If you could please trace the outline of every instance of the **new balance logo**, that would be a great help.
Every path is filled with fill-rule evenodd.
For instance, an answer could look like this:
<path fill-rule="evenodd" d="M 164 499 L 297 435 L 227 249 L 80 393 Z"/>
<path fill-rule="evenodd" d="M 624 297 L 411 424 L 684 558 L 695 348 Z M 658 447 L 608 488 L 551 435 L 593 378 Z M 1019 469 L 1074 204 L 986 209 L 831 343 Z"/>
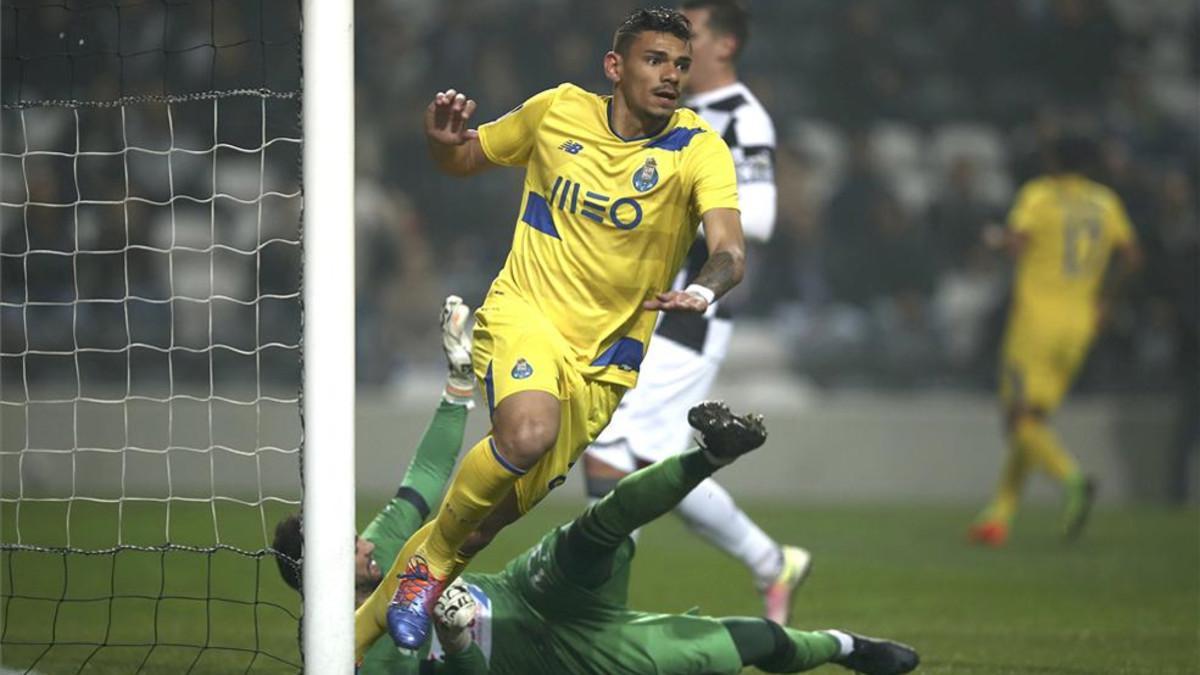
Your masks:
<path fill-rule="evenodd" d="M 573 140 L 567 140 L 558 148 L 574 155 L 579 153 L 584 149 L 583 145 Z"/>

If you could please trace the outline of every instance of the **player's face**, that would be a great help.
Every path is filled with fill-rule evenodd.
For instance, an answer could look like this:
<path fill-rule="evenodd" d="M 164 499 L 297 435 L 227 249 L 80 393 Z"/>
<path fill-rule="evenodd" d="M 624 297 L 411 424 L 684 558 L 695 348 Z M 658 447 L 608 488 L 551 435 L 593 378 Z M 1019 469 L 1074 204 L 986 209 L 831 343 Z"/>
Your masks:
<path fill-rule="evenodd" d="M 617 65 L 617 83 L 632 113 L 643 118 L 668 118 L 678 109 L 681 92 L 686 83 L 692 62 L 691 48 L 688 42 L 667 33 L 644 31 L 635 37 L 625 56 L 619 58 Z"/>
<path fill-rule="evenodd" d="M 355 566 L 356 586 L 375 586 L 382 580 L 382 573 L 378 565 L 371 556 L 375 548 L 374 544 L 360 537 L 355 537 Z"/>

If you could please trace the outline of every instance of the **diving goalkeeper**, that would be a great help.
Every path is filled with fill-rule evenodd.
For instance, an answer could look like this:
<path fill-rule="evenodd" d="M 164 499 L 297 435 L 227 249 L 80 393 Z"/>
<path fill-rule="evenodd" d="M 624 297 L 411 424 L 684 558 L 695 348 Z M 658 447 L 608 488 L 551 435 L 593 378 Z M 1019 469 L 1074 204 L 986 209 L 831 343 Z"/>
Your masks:
<path fill-rule="evenodd" d="M 625 607 L 634 545 L 628 534 L 672 510 L 697 484 L 734 459 L 762 445 L 767 435 L 759 416 L 736 416 L 722 403 L 704 403 L 690 410 L 689 421 L 703 439 L 701 446 L 625 477 L 614 491 L 575 520 L 547 534 L 539 544 L 514 560 L 499 574 L 466 574 L 444 591 L 434 609 L 435 639 L 417 652 L 398 651 L 386 635 L 371 646 L 360 663 L 360 673 L 498 674 L 503 675 L 736 673 L 748 665 L 773 673 L 801 672 L 831 662 L 868 674 L 906 673 L 917 666 L 917 654 L 907 646 L 839 631 L 802 632 L 759 618 L 720 618 L 632 611 Z M 465 407 L 451 398 L 443 403 L 421 443 L 403 485 L 421 489 L 426 504 L 436 499 L 444 484 L 413 480 L 414 468 L 451 465 L 458 452 L 465 424 Z M 398 552 L 428 513 L 412 499 L 397 498 L 365 530 L 363 539 L 373 540 L 375 559 L 389 564 L 380 552 Z M 443 314 L 444 340 L 453 378 L 470 370 L 457 368 L 456 363 L 470 364 L 469 345 L 461 330 L 467 311 L 451 300 Z M 299 528 L 293 517 L 277 528 L 276 548 L 296 559 L 299 555 L 299 538 L 290 549 L 280 545 L 280 531 Z M 380 580 L 377 563 L 359 576 L 359 587 Z M 285 579 L 298 588 L 296 568 L 280 560 Z M 360 554 L 372 545 L 360 545 Z"/>

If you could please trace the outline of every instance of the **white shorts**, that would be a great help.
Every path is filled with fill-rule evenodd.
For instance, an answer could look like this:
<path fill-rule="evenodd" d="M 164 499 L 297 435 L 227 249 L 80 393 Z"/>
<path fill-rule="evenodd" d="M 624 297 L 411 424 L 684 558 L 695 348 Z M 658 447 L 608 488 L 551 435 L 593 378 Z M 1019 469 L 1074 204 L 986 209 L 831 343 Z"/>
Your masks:
<path fill-rule="evenodd" d="M 636 387 L 626 393 L 609 424 L 587 450 L 588 455 L 626 473 L 634 471 L 638 467 L 685 451 L 692 443 L 692 431 L 687 421 L 688 410 L 707 397 L 719 369 L 720 360 L 702 355 L 659 335 L 652 339 L 641 369 Z"/>

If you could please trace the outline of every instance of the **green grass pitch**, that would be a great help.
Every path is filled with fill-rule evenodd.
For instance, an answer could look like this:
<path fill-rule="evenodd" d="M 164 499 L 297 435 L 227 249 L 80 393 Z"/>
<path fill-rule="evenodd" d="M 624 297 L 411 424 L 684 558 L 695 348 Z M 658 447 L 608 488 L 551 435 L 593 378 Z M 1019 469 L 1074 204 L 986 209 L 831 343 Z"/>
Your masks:
<path fill-rule="evenodd" d="M 1200 515 L 1195 510 L 1171 512 L 1149 509 L 1100 510 L 1083 540 L 1068 546 L 1057 541 L 1054 511 L 1032 508 L 1023 513 L 1008 547 L 997 551 L 967 547 L 962 534 L 972 511 L 958 506 L 875 506 L 751 507 L 751 514 L 778 539 L 807 546 L 815 555 L 815 570 L 797 598 L 794 625 L 803 628 L 840 627 L 909 642 L 922 653 L 921 672 L 963 675 L 1137 673 L 1160 675 L 1200 672 Z M 287 672 L 295 670 L 274 658 L 230 649 L 201 650 L 187 646 L 93 648 L 84 642 L 196 645 L 262 650 L 286 661 L 296 661 L 296 598 L 278 579 L 272 560 L 254 561 L 234 554 L 124 553 L 117 557 L 62 557 L 27 553 L 5 554 L 0 563 L 4 599 L 0 617 L 5 623 L 0 662 L 20 673 L 36 658 L 39 673 L 73 672 L 90 653 L 87 673 L 127 673 L 145 661 L 144 672 L 176 673 L 195 665 L 195 672 Z M 698 604 L 706 614 L 753 615 L 759 608 L 748 577 L 741 567 L 691 535 L 671 517 L 642 532 L 630 600 L 636 608 L 682 612 Z M 571 518 L 577 507 L 550 503 L 505 532 L 475 563 L 474 570 L 492 571 L 550 527 Z M 116 520 L 109 508 L 76 504 L 71 513 L 74 545 L 112 544 Z M 200 545 L 213 541 L 211 509 L 205 505 L 172 507 L 172 538 Z M 219 513 L 222 540 L 240 545 L 262 541 L 263 524 L 255 511 Z M 162 514 L 125 512 L 124 540 L 142 544 L 162 535 Z M 24 537 L 62 527 L 64 510 L 25 508 L 21 527 Z M 4 542 L 14 542 L 13 508 L 0 516 Z M 50 649 L 16 643 L 43 640 L 53 634 L 58 645 Z M 110 602 L 101 595 L 114 586 L 126 598 Z M 378 503 L 363 503 L 360 521 L 366 521 Z M 248 604 L 257 588 L 258 598 L 277 606 Z M 268 529 L 283 508 L 268 512 Z M 13 596 L 49 595 L 48 601 Z M 816 672 L 846 672 L 831 666 Z"/>

